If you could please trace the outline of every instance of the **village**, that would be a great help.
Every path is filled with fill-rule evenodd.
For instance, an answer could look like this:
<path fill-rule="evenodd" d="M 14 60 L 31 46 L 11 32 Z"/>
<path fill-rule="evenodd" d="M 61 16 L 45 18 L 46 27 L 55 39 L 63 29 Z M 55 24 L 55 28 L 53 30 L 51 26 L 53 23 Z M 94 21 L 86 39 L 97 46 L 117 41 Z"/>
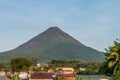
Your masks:
<path fill-rule="evenodd" d="M 103 75 L 98 74 L 98 72 L 95 72 L 98 70 L 99 66 L 100 63 L 94 62 L 87 62 L 71 61 L 67 61 L 57 60 L 53 60 L 46 64 L 47 63 L 41 63 L 43 64 L 37 63 L 36 65 L 26 66 L 26 62 L 25 60 L 21 67 L 18 62 L 22 63 L 16 58 L 12 64 L 16 62 L 17 61 L 18 61 L 16 66 L 11 66 L 11 70 L 9 67 L 6 72 L 6 73 L 3 71 L 0 72 L 0 76 L 4 76 L 3 80 L 110 80 L 110 77 Z M 23 58 L 20 58 L 18 59 L 22 61 Z M 25 62 L 25 66 L 24 64 Z M 79 62 L 79 66 L 78 64 Z M 62 63 L 64 64 L 61 64 Z"/>

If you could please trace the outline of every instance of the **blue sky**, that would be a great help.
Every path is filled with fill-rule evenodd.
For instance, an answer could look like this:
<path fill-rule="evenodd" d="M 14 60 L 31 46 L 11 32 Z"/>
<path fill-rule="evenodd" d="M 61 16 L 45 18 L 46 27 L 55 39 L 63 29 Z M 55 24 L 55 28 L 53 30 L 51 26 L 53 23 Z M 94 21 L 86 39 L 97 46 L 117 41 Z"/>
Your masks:
<path fill-rule="evenodd" d="M 104 48 L 106 48 L 113 43 L 113 42 L 116 38 L 120 38 L 119 34 L 120 32 L 120 5 L 119 6 L 120 2 L 119 0 L 0 0 L 0 52 L 9 50 L 15 48 L 21 44 L 22 44 L 35 36 L 40 33 L 44 31 L 48 28 L 52 26 L 57 26 L 61 28 L 61 29 L 69 34 L 84 44 L 100 51 L 104 51 Z"/>

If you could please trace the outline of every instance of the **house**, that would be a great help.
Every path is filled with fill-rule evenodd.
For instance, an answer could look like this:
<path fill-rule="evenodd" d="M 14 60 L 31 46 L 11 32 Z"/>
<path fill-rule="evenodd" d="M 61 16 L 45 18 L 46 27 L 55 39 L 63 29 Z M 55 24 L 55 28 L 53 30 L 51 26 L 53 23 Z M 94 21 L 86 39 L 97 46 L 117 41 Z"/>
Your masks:
<path fill-rule="evenodd" d="M 72 68 L 66 67 L 62 67 L 64 68 L 59 68 L 58 67 L 57 72 L 59 72 L 67 74 L 73 74 L 74 73 L 74 69 Z"/>
<path fill-rule="evenodd" d="M 57 78 L 56 75 L 55 75 L 52 73 L 32 73 L 30 79 L 31 80 L 52 80 Z"/>
<path fill-rule="evenodd" d="M 61 77 L 65 79 L 63 80 L 75 80 L 75 74 L 71 74 L 57 73 L 32 73 L 31 76 L 30 80 L 58 80 L 58 77 Z"/>
<path fill-rule="evenodd" d="M 110 77 L 102 75 L 76 75 L 76 80 L 110 80 Z"/>

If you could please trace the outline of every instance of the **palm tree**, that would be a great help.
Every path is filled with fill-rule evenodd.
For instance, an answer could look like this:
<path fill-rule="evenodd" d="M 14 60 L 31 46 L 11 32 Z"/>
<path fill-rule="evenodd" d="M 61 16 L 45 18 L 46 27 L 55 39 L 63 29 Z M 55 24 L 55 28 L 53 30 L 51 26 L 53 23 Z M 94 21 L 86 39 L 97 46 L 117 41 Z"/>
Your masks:
<path fill-rule="evenodd" d="M 107 50 L 107 53 L 111 53 L 109 55 L 108 54 L 106 59 L 108 63 L 108 67 L 112 69 L 113 69 L 113 74 L 116 78 L 116 80 L 120 80 L 120 73 L 119 75 L 120 71 L 120 42 L 119 41 L 115 41 L 113 46 L 108 49 L 110 50 Z"/>
<path fill-rule="evenodd" d="M 112 52 L 114 53 L 111 53 L 111 55 L 107 57 L 108 65 L 109 68 L 113 68 L 114 66 L 114 72 L 113 70 L 114 73 L 113 74 L 115 75 L 118 67 L 119 65 L 119 58 L 117 53 L 116 52 Z"/>

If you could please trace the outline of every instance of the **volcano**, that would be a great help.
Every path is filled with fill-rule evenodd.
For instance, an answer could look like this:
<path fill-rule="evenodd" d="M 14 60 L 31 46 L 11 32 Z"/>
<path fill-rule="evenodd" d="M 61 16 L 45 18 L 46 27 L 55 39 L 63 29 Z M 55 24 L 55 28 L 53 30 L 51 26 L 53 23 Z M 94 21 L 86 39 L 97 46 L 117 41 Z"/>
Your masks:
<path fill-rule="evenodd" d="M 88 47 L 77 40 L 57 27 L 50 27 L 50 28 L 43 32 L 39 34 L 30 40 L 14 49 L 9 51 L 7 51 L 0 53 L 0 60 L 3 61 L 10 61 L 12 58 L 21 57 L 33 56 L 37 58 L 39 62 L 46 62 L 52 60 L 74 60 L 91 61 L 103 61 L 104 59 L 104 55 L 103 53 L 96 50 L 90 47 Z M 79 33 L 78 35 L 80 35 Z"/>

